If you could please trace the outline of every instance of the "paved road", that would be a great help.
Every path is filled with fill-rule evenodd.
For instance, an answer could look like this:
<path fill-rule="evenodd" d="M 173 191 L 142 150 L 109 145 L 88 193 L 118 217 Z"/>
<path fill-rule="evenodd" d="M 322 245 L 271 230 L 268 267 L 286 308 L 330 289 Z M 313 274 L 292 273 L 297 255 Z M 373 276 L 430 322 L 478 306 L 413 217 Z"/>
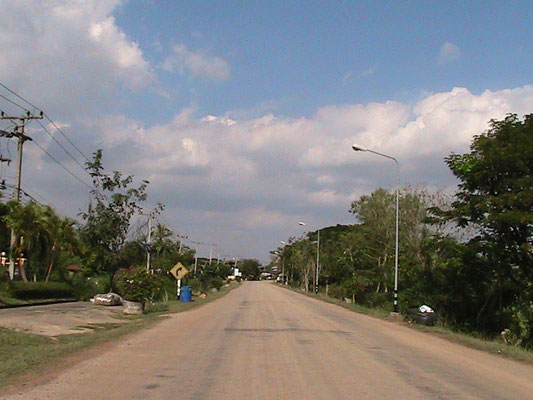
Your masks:
<path fill-rule="evenodd" d="M 233 399 L 313 399 L 533 399 L 533 367 L 463 347 L 405 327 L 353 313 L 342 308 L 294 293 L 265 282 L 249 282 L 217 301 L 195 310 L 175 315 L 152 329 L 126 339 L 114 348 L 71 369 L 47 384 L 9 398 L 38 399 Z"/>

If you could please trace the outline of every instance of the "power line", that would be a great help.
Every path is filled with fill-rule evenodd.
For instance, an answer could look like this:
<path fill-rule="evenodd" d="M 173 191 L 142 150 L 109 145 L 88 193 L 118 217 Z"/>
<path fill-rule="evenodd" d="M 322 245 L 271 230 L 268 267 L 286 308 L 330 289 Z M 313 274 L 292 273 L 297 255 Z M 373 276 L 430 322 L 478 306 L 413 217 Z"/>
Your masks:
<path fill-rule="evenodd" d="M 33 195 L 37 196 L 38 197 L 45 201 L 48 205 L 53 206 L 53 202 L 52 202 L 43 196 L 39 193 L 34 190 L 33 188 L 29 188 L 26 184 L 22 184 L 22 188 L 23 187 L 25 191 L 29 191 L 33 193 Z"/>
<path fill-rule="evenodd" d="M 85 168 L 69 151 L 56 139 L 40 121 L 38 121 L 39 124 L 46 133 L 63 149 L 70 158 L 86 172 Z"/>
<path fill-rule="evenodd" d="M 30 111 L 22 106 L 6 97 L 1 94 L 0 93 L 0 97 L 7 101 L 8 102 L 18 107 L 27 112 L 31 112 Z"/>
<path fill-rule="evenodd" d="M 54 161 L 70 174 L 72 176 L 81 183 L 90 189 L 92 190 L 95 189 L 84 181 L 78 176 L 71 171 L 60 162 L 45 149 L 39 144 L 34 140 L 33 139 L 33 143 L 36 145 L 46 154 Z"/>
<path fill-rule="evenodd" d="M 43 206 L 43 204 L 41 203 L 31 195 L 24 190 L 23 189 L 19 189 L 24 195 L 28 197 L 40 206 Z M 16 189 L 16 186 L 11 184 L 5 184 L 6 187 L 10 187 L 11 188 Z"/>
<path fill-rule="evenodd" d="M 64 134 L 62 130 L 56 125 L 54 121 L 50 119 L 46 113 L 43 113 L 44 115 L 47 119 L 63 137 L 81 154 L 87 162 L 90 162 L 90 159 L 74 144 L 68 136 Z"/>
<path fill-rule="evenodd" d="M 45 117 L 63 137 L 82 155 L 87 162 L 90 162 L 90 160 L 72 141 L 56 124 L 45 112 L 38 107 L 33 104 L 17 93 L 12 90 L 2 83 L 0 81 L 0 86 L 35 109 L 43 113 Z M 8 98 L 7 100 L 11 102 Z"/>

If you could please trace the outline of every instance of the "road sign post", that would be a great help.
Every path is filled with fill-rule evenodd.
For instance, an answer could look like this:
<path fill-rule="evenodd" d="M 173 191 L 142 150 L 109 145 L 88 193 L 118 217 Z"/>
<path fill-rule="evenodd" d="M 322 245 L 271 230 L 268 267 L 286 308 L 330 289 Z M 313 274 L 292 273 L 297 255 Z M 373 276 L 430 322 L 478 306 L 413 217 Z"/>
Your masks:
<path fill-rule="evenodd" d="M 180 297 L 181 287 L 181 282 L 182 278 L 186 276 L 188 273 L 190 271 L 179 262 L 169 271 L 173 275 L 177 282 L 177 295 L 178 299 Z"/>

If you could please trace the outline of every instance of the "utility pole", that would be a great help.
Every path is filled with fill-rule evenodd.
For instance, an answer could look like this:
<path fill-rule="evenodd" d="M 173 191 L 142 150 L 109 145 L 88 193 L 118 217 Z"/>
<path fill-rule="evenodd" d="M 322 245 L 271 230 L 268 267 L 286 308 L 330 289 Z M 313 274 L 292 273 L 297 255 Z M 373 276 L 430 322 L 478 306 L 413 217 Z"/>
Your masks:
<path fill-rule="evenodd" d="M 211 265 L 212 260 L 213 244 L 210 244 L 210 250 L 209 261 L 209 265 Z"/>
<path fill-rule="evenodd" d="M 152 214 L 150 213 L 148 217 L 148 235 L 147 240 L 148 244 L 147 261 L 147 272 L 150 272 L 151 252 L 151 248 L 150 250 L 151 242 L 151 231 L 152 229 L 151 224 L 152 218 Z"/>
<path fill-rule="evenodd" d="M 32 139 L 24 134 L 24 129 L 27 121 L 35 119 L 43 119 L 43 114 L 42 110 L 38 116 L 32 115 L 28 110 L 24 116 L 9 116 L 4 114 L 4 112 L 0 112 L 0 120 L 18 120 L 19 123 L 11 134 L 1 130 L 2 136 L 15 137 L 18 139 L 17 144 L 17 160 L 16 183 L 14 196 L 16 202 L 20 202 L 21 181 L 22 165 L 23 145 L 25 141 L 31 141 Z M 11 281 L 14 277 L 14 269 L 15 265 L 13 252 L 15 245 L 15 233 L 13 229 L 11 231 L 9 266 L 9 277 Z M 27 280 L 23 269 L 19 266 L 22 278 L 25 282 Z"/>
<path fill-rule="evenodd" d="M 151 236 L 152 226 L 151 224 L 153 216 L 155 210 L 153 210 L 148 213 L 141 213 L 140 215 L 149 217 L 148 218 L 148 222 L 147 243 L 147 258 L 146 271 L 150 273 L 151 263 Z"/>
<path fill-rule="evenodd" d="M 318 229 L 317 240 L 317 250 L 316 269 L 315 289 L 315 293 L 318 294 L 319 288 L 319 270 L 320 242 L 320 229 Z"/>
<path fill-rule="evenodd" d="M 194 275 L 196 278 L 197 274 L 198 256 L 199 247 L 198 243 L 196 243 L 195 261 L 194 266 Z"/>

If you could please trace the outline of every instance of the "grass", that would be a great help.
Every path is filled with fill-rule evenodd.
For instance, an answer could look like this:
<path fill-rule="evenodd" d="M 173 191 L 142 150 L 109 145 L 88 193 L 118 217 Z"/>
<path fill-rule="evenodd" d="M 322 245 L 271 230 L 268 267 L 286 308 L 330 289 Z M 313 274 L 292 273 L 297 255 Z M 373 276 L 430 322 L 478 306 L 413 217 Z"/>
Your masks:
<path fill-rule="evenodd" d="M 65 361 L 69 357 L 96 348 L 96 346 L 111 342 L 126 335 L 151 327 L 159 321 L 166 315 L 185 311 L 195 308 L 224 296 L 232 289 L 239 285 L 233 282 L 230 287 L 226 287 L 215 293 L 209 293 L 206 298 L 195 298 L 193 302 L 185 303 L 174 300 L 164 304 L 155 304 L 150 312 L 137 316 L 124 316 L 125 323 L 114 323 L 86 325 L 79 328 L 91 328 L 92 332 L 59 336 L 54 338 L 29 333 L 17 332 L 0 327 L 0 387 L 14 386 L 29 383 L 43 373 L 49 370 L 50 365 L 57 365 Z"/>
<path fill-rule="evenodd" d="M 0 291 L 0 308 L 6 308 L 15 306 L 26 305 L 39 304 L 55 302 L 60 301 L 75 301 L 75 299 L 38 299 L 24 300 L 11 297 L 8 293 Z"/>
<path fill-rule="evenodd" d="M 451 328 L 439 325 L 433 326 L 427 326 L 416 324 L 410 324 L 401 322 L 402 324 L 411 328 L 437 336 L 446 340 L 479 350 L 503 356 L 510 359 L 533 365 L 533 351 L 501 342 L 496 340 L 491 340 L 468 333 L 458 332 L 451 329 Z M 390 319 L 390 308 L 373 308 L 357 304 L 348 304 L 336 298 L 328 297 L 321 293 L 317 294 L 310 292 L 303 292 L 298 289 L 286 286 L 282 286 L 288 289 L 301 294 L 343 307 L 351 311 L 382 319 Z"/>

